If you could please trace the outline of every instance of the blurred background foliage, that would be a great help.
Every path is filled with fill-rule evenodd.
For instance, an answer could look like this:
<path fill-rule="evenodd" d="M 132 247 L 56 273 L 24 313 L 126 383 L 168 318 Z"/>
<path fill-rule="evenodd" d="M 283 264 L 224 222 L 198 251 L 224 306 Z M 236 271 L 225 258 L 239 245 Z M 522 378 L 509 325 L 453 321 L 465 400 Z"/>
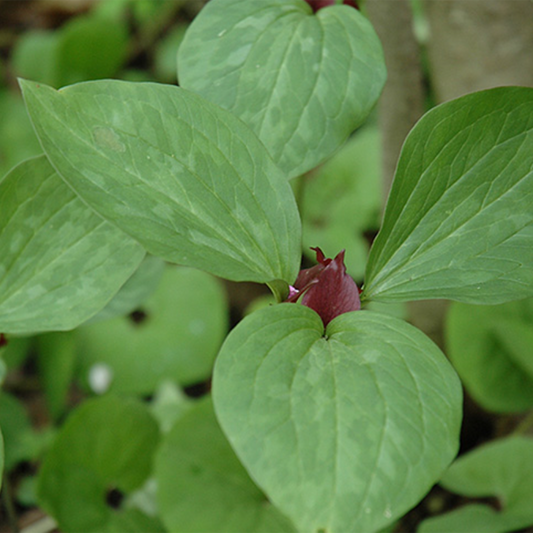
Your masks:
<path fill-rule="evenodd" d="M 44 531 L 53 531 L 58 520 L 62 531 L 214 531 L 218 526 L 228 531 L 291 531 L 291 526 L 272 508 L 241 467 L 217 425 L 208 396 L 213 361 L 228 330 L 245 315 L 272 302 L 264 286 L 224 282 L 202 272 L 168 265 L 150 256 L 105 309 L 75 331 L 10 338 L 0 349 L 0 426 L 4 440 L 5 461 L 0 532 L 23 530 L 35 523 Z M 363 127 L 327 163 L 292 182 L 303 220 L 303 268 L 315 264 L 311 246 L 320 246 L 330 258 L 346 248 L 348 271 L 361 286 L 368 249 L 378 230 L 383 206 L 403 139 L 421 114 L 433 105 L 468 92 L 497 85 L 533 85 L 533 4 L 528 0 L 369 0 L 359 3 L 374 24 L 384 46 L 389 76 L 379 107 Z M 389 531 L 510 531 L 533 526 L 533 487 L 530 481 L 533 464 L 530 436 L 533 420 L 533 306 L 531 299 L 500 306 L 484 307 L 423 301 L 407 306 L 380 306 L 380 310 L 407 318 L 433 338 L 446 351 L 462 380 L 466 391 L 461 457 L 427 498 Z M 177 83 L 176 51 L 188 25 L 204 4 L 203 0 L 0 0 L 0 177 L 24 159 L 42 153 L 24 108 L 16 80 L 19 76 L 58 87 L 82 81 L 105 78 Z M 116 462 L 116 449 L 124 460 Z"/>

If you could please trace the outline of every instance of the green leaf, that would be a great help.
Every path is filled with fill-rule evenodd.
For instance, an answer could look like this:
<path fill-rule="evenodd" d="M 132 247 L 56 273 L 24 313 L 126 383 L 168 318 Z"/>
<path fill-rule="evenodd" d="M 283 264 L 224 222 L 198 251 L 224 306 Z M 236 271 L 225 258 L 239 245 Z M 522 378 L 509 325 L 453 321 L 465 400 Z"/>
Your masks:
<path fill-rule="evenodd" d="M 2 488 L 2 484 L 4 471 L 4 444 L 2 432 L 0 427 L 0 489 Z"/>
<path fill-rule="evenodd" d="M 484 527 L 476 527 L 469 530 L 473 532 L 484 531 L 504 532 L 520 530 L 533 524 L 533 508 L 530 504 L 533 500 L 533 440 L 525 437 L 513 436 L 486 444 L 460 457 L 452 464 L 443 477 L 440 483 L 448 490 L 471 498 L 488 497 L 492 496 L 497 497 L 502 510 L 493 514 L 492 529 L 488 520 L 489 511 L 476 510 L 477 519 Z M 441 529 L 422 529 L 422 531 L 444 531 Z M 474 514 L 471 509 L 468 514 Z"/>
<path fill-rule="evenodd" d="M 96 211 L 136 239 L 150 252 L 167 260 L 201 269 L 229 279 L 267 282 L 279 278 L 291 284 L 299 270 L 301 229 L 297 207 L 289 185 L 251 130 L 230 113 L 180 88 L 160 84 L 108 81 L 81 83 L 59 91 L 27 81 L 20 81 L 29 113 L 47 155 L 67 183 Z"/>
<path fill-rule="evenodd" d="M 37 30 L 28 32 L 17 42 L 13 52 L 13 68 L 17 76 L 34 79 L 39 82 L 58 87 L 86 80 L 114 77 L 126 58 L 128 43 L 128 35 L 124 23 L 118 20 L 110 20 L 103 17 L 90 15 L 71 18 L 60 30 L 48 31 Z"/>
<path fill-rule="evenodd" d="M 32 337 L 15 337 L 10 335 L 7 339 L 8 341 L 7 345 L 1 348 L 0 349 L 0 355 L 3 359 L 8 370 L 9 369 L 16 369 L 22 365 L 28 357 L 32 344 Z"/>
<path fill-rule="evenodd" d="M 386 76 L 384 61 L 380 43 L 369 21 L 358 10 L 341 5 L 322 9 L 315 16 L 308 4 L 302 0 L 256 0 L 250 3 L 239 0 L 211 0 L 192 23 L 178 52 L 178 73 L 180 85 L 196 92 L 231 111 L 247 123 L 263 142 L 281 168 L 291 177 L 308 171 L 334 152 L 365 119 L 378 99 Z"/>
<path fill-rule="evenodd" d="M 64 413 L 67 406 L 68 395 L 75 371 L 76 357 L 76 332 L 66 332 L 64 333 L 50 333 L 42 335 L 37 338 L 38 354 L 37 363 L 40 380 L 44 390 L 47 408 L 53 419 L 57 421 Z"/>
<path fill-rule="evenodd" d="M 533 295 L 533 171 L 531 165 L 531 154 L 533 150 L 533 89 L 503 87 L 471 94 L 441 105 L 428 112 L 411 131 L 403 147 L 385 214 L 382 228 L 372 248 L 367 268 L 364 298 L 385 301 L 400 301 L 433 298 L 448 298 L 469 303 L 496 304 Z"/>
<path fill-rule="evenodd" d="M 518 343 L 524 344 L 522 350 L 528 350 L 529 360 L 533 353 L 533 343 L 528 343 L 529 332 L 508 341 L 508 333 L 503 330 L 502 326 L 511 322 L 527 330 L 533 328 L 533 299 L 529 299 L 496 306 L 480 306 L 458 303 L 453 303 L 448 312 L 445 329 L 447 352 L 464 385 L 472 397 L 485 409 L 497 412 L 518 412 L 533 408 L 533 376 L 524 369 L 523 362 L 512 351 Z"/>
<path fill-rule="evenodd" d="M 0 331 L 21 334 L 39 331 L 72 329 L 92 316 L 107 303 L 139 265 L 144 255 L 144 250 L 132 239 L 103 220 L 85 205 L 58 176 L 43 155 L 23 162 L 0 181 Z"/>
<path fill-rule="evenodd" d="M 34 459 L 37 451 L 37 441 L 24 405 L 14 396 L 5 392 L 0 392 L 0 426 L 2 430 L 4 441 L 4 467 L 8 471 L 23 461 L 28 461 Z"/>
<path fill-rule="evenodd" d="M 90 15 L 75 17 L 61 28 L 55 52 L 55 79 L 58 87 L 82 81 L 114 77 L 126 58 L 128 49 L 128 33 L 124 22 Z"/>
<path fill-rule="evenodd" d="M 184 37 L 187 26 L 183 24 L 179 24 L 170 30 L 169 33 L 156 43 L 154 62 L 154 70 L 158 80 L 167 83 L 173 83 L 177 77 L 177 66 L 176 57 L 178 49 Z"/>
<path fill-rule="evenodd" d="M 156 477 L 158 485 L 158 502 L 161 516 L 166 527 L 174 533 L 232 533 L 236 532 L 257 533 L 277 533 L 294 531 L 289 521 L 276 510 L 254 484 L 238 460 L 217 423 L 210 397 L 200 401 L 179 420 L 162 442 L 156 457 Z"/>
<path fill-rule="evenodd" d="M 457 452 L 462 400 L 460 383 L 451 366 L 437 347 L 417 329 L 398 319 L 370 311 L 359 311 L 340 315 L 327 326 L 325 338 L 320 317 L 309 308 L 294 304 L 283 304 L 257 311 L 247 317 L 230 333 L 217 359 L 213 383 L 214 404 L 221 426 L 247 470 L 273 503 L 303 531 L 324 530 L 333 533 L 352 531 L 375 531 L 391 523 L 417 503 L 438 479 Z"/>
<path fill-rule="evenodd" d="M 116 515 L 122 512 L 106 505 L 106 495 L 109 490 L 116 489 L 126 494 L 141 486 L 150 473 L 152 456 L 158 443 L 159 436 L 157 425 L 142 403 L 129 399 L 121 399 L 111 396 L 87 401 L 71 415 L 62 428 L 45 458 L 38 477 L 38 496 L 40 505 L 57 520 L 60 529 L 68 533 L 83 531 L 87 533 L 105 531 L 117 520 Z"/>
<path fill-rule="evenodd" d="M 129 314 L 141 306 L 155 291 L 161 280 L 165 267 L 165 262 L 159 258 L 153 256 L 147 255 L 136 271 L 127 281 L 106 307 L 90 319 L 87 323 L 92 323 L 117 317 Z"/>
<path fill-rule="evenodd" d="M 493 509 L 486 505 L 478 504 L 469 504 L 439 516 L 429 518 L 423 521 L 417 531 L 417 533 L 501 533 L 509 530 L 509 524 Z"/>
<path fill-rule="evenodd" d="M 9 91 L 0 90 L 0 179 L 16 165 L 29 158 L 41 154 L 42 150 L 40 146 L 29 119 L 21 97 Z"/>
<path fill-rule="evenodd" d="M 168 266 L 157 290 L 140 309 L 140 317 L 136 320 L 135 316 L 118 317 L 107 321 L 80 327 L 76 330 L 79 359 L 79 373 L 90 385 L 92 373 L 97 366 L 107 368 L 111 378 L 110 389 L 115 392 L 146 394 L 151 394 L 163 379 L 171 379 L 182 385 L 190 385 L 208 379 L 211 374 L 214 361 L 227 330 L 228 314 L 226 298 L 220 283 L 207 273 L 183 267 Z"/>
<path fill-rule="evenodd" d="M 12 51 L 11 60 L 11 66 L 16 76 L 34 79 L 42 83 L 53 85 L 57 85 L 57 49 L 60 36 L 60 32 L 56 31 L 42 30 L 25 31 L 15 43 Z"/>

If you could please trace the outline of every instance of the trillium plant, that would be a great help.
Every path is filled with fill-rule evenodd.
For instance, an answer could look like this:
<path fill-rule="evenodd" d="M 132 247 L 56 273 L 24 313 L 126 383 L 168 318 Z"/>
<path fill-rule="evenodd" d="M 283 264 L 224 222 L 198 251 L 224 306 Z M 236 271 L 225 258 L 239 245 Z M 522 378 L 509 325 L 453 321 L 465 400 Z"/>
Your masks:
<path fill-rule="evenodd" d="M 533 88 L 506 87 L 470 94 L 431 109 L 413 128 L 403 146 L 380 230 L 371 247 L 361 292 L 346 271 L 343 251 L 329 259 L 316 247 L 316 265 L 301 271 L 301 221 L 291 182 L 332 156 L 368 116 L 378 100 L 386 75 L 381 46 L 369 21 L 353 2 L 306 2 L 302 0 L 211 0 L 191 24 L 178 51 L 179 86 L 109 80 L 78 83 L 58 90 L 29 80 L 19 80 L 27 109 L 44 154 L 22 163 L 0 180 L 0 330 L 8 342 L 13 335 L 74 329 L 99 312 L 138 268 L 146 253 L 229 280 L 268 284 L 278 302 L 249 314 L 229 333 L 217 357 L 211 386 L 215 416 L 237 459 L 267 499 L 249 531 L 370 532 L 387 527 L 418 503 L 439 479 L 457 454 L 462 410 L 462 384 L 444 354 L 422 331 L 385 311 L 368 310 L 368 304 L 442 298 L 477 304 L 495 304 L 533 296 Z M 160 508 L 172 508 L 163 520 L 169 530 L 189 530 L 173 493 L 158 484 Z M 60 520 L 61 512 L 49 502 L 47 509 Z M 201 529 L 215 532 L 218 522 Z"/>

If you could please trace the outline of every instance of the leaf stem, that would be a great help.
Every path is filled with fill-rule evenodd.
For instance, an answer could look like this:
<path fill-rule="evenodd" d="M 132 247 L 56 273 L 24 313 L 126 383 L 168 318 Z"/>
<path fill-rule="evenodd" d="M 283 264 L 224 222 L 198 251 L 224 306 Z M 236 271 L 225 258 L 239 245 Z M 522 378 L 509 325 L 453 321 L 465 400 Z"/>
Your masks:
<path fill-rule="evenodd" d="M 528 413 L 516 427 L 512 434 L 516 435 L 523 435 L 529 433 L 533 428 L 533 409 L 528 412 Z"/>
<path fill-rule="evenodd" d="M 289 293 L 289 287 L 288 283 L 283 280 L 273 280 L 267 284 L 276 299 L 277 303 L 281 303 L 288 297 Z"/>
<path fill-rule="evenodd" d="M 13 533 L 19 533 L 18 520 L 13 500 L 10 482 L 6 473 L 4 471 L 2 489 L 1 491 L 2 495 L 2 502 L 7 516 L 7 520 L 9 524 L 10 528 Z"/>

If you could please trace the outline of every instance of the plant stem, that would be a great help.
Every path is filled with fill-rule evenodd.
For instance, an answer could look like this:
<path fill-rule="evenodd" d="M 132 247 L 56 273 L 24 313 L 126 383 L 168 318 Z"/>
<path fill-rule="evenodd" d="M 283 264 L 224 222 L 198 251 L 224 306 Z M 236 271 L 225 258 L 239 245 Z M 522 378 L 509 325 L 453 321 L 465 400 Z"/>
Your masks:
<path fill-rule="evenodd" d="M 13 533 L 19 533 L 18 520 L 13 500 L 10 482 L 5 472 L 4 473 L 3 477 L 2 494 L 2 501 L 4 508 L 6 512 L 7 518 L 10 528 Z"/>
<path fill-rule="evenodd" d="M 512 433 L 514 435 L 523 435 L 529 433 L 533 428 L 533 410 L 530 410 L 528 414 L 524 418 L 517 426 Z"/>
<path fill-rule="evenodd" d="M 266 283 L 272 292 L 275 297 L 277 302 L 280 303 L 284 301 L 287 297 L 289 293 L 289 286 L 285 281 L 281 280 L 273 280 L 273 281 Z"/>

